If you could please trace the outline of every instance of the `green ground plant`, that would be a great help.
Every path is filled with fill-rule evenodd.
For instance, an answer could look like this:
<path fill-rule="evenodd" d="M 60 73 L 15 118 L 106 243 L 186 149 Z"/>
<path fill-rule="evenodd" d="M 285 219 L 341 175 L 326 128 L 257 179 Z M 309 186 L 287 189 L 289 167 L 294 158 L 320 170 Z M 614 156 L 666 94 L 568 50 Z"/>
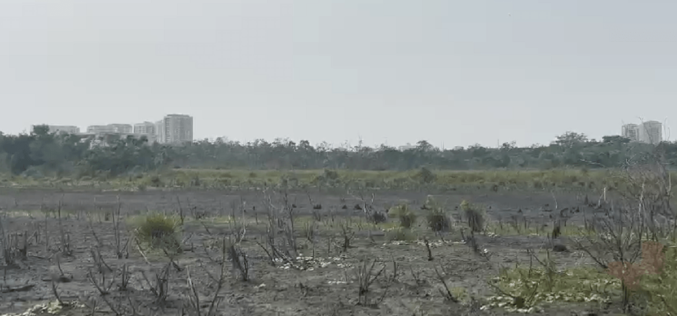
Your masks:
<path fill-rule="evenodd" d="M 389 213 L 390 216 L 397 219 L 401 227 L 409 229 L 416 223 L 417 217 L 416 213 L 410 209 L 407 204 L 401 204 L 390 208 Z"/>
<path fill-rule="evenodd" d="M 497 295 L 488 298 L 489 306 L 494 307 L 503 307 L 508 310 L 525 312 L 537 310 L 542 303 L 550 303 L 558 301 L 571 302 L 608 302 L 613 295 L 621 292 L 621 283 L 619 279 L 599 269 L 592 267 L 577 267 L 560 271 L 548 252 L 541 260 L 533 254 L 534 262 L 527 266 L 517 264 L 510 268 L 502 268 L 498 276 L 490 280 L 489 284 L 496 290 Z"/>
<path fill-rule="evenodd" d="M 396 228 L 387 229 L 385 233 L 385 237 L 387 241 L 412 241 L 416 239 L 416 237 L 414 233 L 409 229 L 402 227 L 394 227 Z"/>
<path fill-rule="evenodd" d="M 440 203 L 438 203 L 432 195 L 428 195 L 424 204 L 423 207 L 426 211 L 426 221 L 429 229 L 437 233 L 450 230 L 452 226 L 450 215 Z"/>
<path fill-rule="evenodd" d="M 161 214 L 150 214 L 142 217 L 135 223 L 136 227 L 134 231 L 135 236 L 139 242 L 147 245 L 154 249 L 164 250 L 171 253 L 181 252 L 180 241 L 180 228 L 179 221 L 175 218 Z"/>
<path fill-rule="evenodd" d="M 536 236 L 547 237 L 551 235 L 552 230 L 552 226 L 546 226 L 530 225 L 525 228 L 523 227 L 516 228 L 516 226 L 506 222 L 488 221 L 485 226 L 485 231 L 490 234 L 498 236 Z M 567 237 L 578 237 L 590 234 L 585 229 L 585 227 L 570 224 L 567 226 L 562 226 L 560 229 L 560 236 Z"/>
<path fill-rule="evenodd" d="M 643 246 L 642 263 L 638 266 L 641 270 L 637 285 L 633 290 L 637 291 L 638 296 L 646 298 L 647 308 L 649 315 L 677 315 L 677 244 L 674 239 L 666 242 L 667 246 L 656 243 L 650 243 L 649 246 Z"/>
<path fill-rule="evenodd" d="M 465 200 L 464 199 L 460 205 L 460 209 L 463 214 L 463 216 L 467 221 L 468 226 L 472 232 L 483 232 L 485 229 L 485 224 L 486 210 L 484 206 L 477 204 L 473 204 Z"/>
<path fill-rule="evenodd" d="M 348 187 L 359 186 L 372 189 L 409 190 L 422 189 L 434 191 L 479 191 L 496 192 L 547 191 L 556 190 L 584 192 L 606 188 L 611 191 L 625 189 L 626 179 L 620 175 L 618 170 L 607 169 L 585 171 L 581 169 L 572 169 L 565 168 L 546 170 L 464 170 L 460 171 L 423 169 L 406 171 L 330 170 L 299 170 L 293 171 L 271 170 L 177 169 L 142 172 L 133 176 L 97 177 L 88 176 L 72 177 L 66 182 L 63 177 L 38 177 L 7 175 L 0 181 L 0 186 L 25 187 L 74 187 L 109 188 L 135 190 L 154 190 L 167 187 L 178 188 L 212 189 L 261 187 L 265 184 L 280 184 L 284 181 L 292 188 L 320 188 L 325 191 L 344 190 Z"/>

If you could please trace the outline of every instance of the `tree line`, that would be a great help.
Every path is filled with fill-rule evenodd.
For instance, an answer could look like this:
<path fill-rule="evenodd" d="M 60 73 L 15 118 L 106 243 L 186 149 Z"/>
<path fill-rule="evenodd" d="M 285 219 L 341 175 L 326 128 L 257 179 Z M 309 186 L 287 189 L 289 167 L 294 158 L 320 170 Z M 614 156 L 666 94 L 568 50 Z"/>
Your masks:
<path fill-rule="evenodd" d="M 440 149 L 425 141 L 419 141 L 413 148 L 402 150 L 384 145 L 375 148 L 361 145 L 333 147 L 325 143 L 314 146 L 304 140 L 297 143 L 288 139 L 277 139 L 271 142 L 261 140 L 245 143 L 220 139 L 211 142 L 206 140 L 172 146 L 150 143 L 145 137 L 137 138 L 130 136 L 109 135 L 102 137 L 50 133 L 47 125 L 38 125 L 28 134 L 8 135 L 0 133 L 0 173 L 31 176 L 111 176 L 160 170 L 164 168 L 239 169 L 318 169 L 387 170 L 408 170 L 421 168 L 453 170 L 510 169 L 543 169 L 565 167 L 590 168 L 613 168 L 622 166 L 629 160 L 642 154 L 659 150 L 671 166 L 677 164 L 677 142 L 663 142 L 658 145 L 636 143 L 620 136 L 606 136 L 599 140 L 589 139 L 584 134 L 567 132 L 559 136 L 550 144 L 518 147 L 514 143 L 505 143 L 496 149 L 478 145 L 448 149 Z"/>

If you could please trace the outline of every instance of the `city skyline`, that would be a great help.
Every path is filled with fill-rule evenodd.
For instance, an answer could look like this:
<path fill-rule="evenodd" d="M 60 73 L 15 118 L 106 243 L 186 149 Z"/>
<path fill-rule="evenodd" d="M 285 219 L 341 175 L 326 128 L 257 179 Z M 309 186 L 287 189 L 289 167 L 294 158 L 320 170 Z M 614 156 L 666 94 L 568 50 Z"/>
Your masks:
<path fill-rule="evenodd" d="M 49 127 L 49 132 L 62 132 L 74 134 L 94 135 L 101 136 L 101 135 L 114 134 L 146 136 L 150 142 L 157 142 L 165 144 L 191 142 L 194 140 L 193 135 L 193 117 L 185 114 L 167 114 L 160 120 L 154 123 L 147 121 L 132 124 L 122 123 L 111 123 L 103 125 L 88 125 L 85 132 L 81 132 L 80 127 L 73 125 L 59 125 L 45 124 Z M 32 128 L 37 125 L 34 124 L 30 126 Z"/>
<path fill-rule="evenodd" d="M 643 121 L 638 124 L 632 123 L 623 124 L 621 127 L 621 132 L 620 136 L 630 139 L 632 141 L 640 142 L 652 144 L 656 144 L 662 142 L 664 137 L 663 129 L 664 127 L 662 123 L 657 121 L 651 120 Z"/>
<path fill-rule="evenodd" d="M 0 130 L 15 135 L 37 121 L 80 126 L 118 122 L 144 122 L 159 113 L 190 113 L 196 120 L 194 139 L 225 137 L 240 141 L 282 138 L 335 144 L 364 142 L 369 145 L 414 143 L 424 139 L 437 146 L 468 146 L 476 143 L 489 147 L 514 140 L 520 146 L 548 143 L 568 129 L 598 139 L 607 134 L 618 134 L 620 121 L 636 121 L 636 114 L 658 120 L 670 129 L 676 128 L 677 109 L 677 91 L 674 87 L 677 66 L 675 34 L 677 2 L 657 2 L 650 6 L 637 2 L 600 1 L 470 2 L 433 0 L 422 2 L 395 0 L 383 3 L 333 0 L 311 2 L 296 0 L 274 2 L 256 0 L 164 2 L 160 1 L 101 0 L 93 4 L 70 0 L 56 2 L 5 0 L 0 3 L 2 57 L 0 61 L 0 102 L 12 115 L 0 115 Z"/>
<path fill-rule="evenodd" d="M 171 143 L 177 143 L 188 142 L 196 140 L 193 136 L 193 120 L 192 116 L 184 114 L 167 114 L 159 121 L 153 122 L 147 121 L 131 124 L 127 124 L 113 123 L 105 125 L 89 125 L 86 132 L 81 133 L 79 127 L 72 125 L 46 125 L 50 128 L 50 132 L 63 132 L 77 134 L 133 134 L 139 136 L 146 136 L 150 142 Z M 663 123 L 652 120 L 643 121 L 641 119 L 639 124 L 633 123 L 622 123 L 620 134 L 609 134 L 603 136 L 610 136 L 617 135 L 630 139 L 631 141 L 656 144 L 664 140 Z M 408 142 L 404 144 L 394 144 L 394 147 L 401 150 L 416 147 L 415 143 Z M 167 137 L 162 135 L 164 130 L 166 132 L 171 130 L 175 130 L 174 134 L 182 134 Z M 220 139 L 233 140 L 226 136 L 206 138 L 210 140 Z M 586 135 L 589 139 L 594 140 L 597 139 L 584 133 L 580 133 Z M 377 147 L 382 144 L 389 145 L 385 142 L 371 147 Z M 430 144 L 440 148 L 445 148 L 444 144 L 438 146 Z M 496 146 L 500 147 L 501 143 L 497 141 Z M 283 137 L 278 137 L 274 139 L 288 139 Z M 173 122 L 168 125 L 169 119 Z M 296 142 L 304 140 L 291 140 Z"/>
<path fill-rule="evenodd" d="M 315 141 L 310 141 L 313 137 L 305 137 L 295 138 L 283 135 L 270 137 L 239 139 L 225 133 L 210 135 L 195 136 L 194 131 L 192 140 L 215 140 L 219 138 L 242 142 L 245 143 L 262 139 L 269 141 L 273 141 L 276 139 L 289 139 L 297 142 L 303 140 L 309 140 L 312 144 L 316 144 L 327 143 L 335 146 L 339 146 L 343 144 L 350 144 L 355 145 L 361 141 L 364 144 L 373 147 L 377 147 L 384 144 L 403 148 L 413 146 L 419 141 L 424 140 L 437 147 L 454 147 L 459 146 L 466 147 L 476 145 L 477 143 L 463 145 L 444 142 L 439 143 L 435 143 L 426 138 L 410 141 L 400 142 L 396 143 L 391 141 L 386 137 L 381 141 L 369 141 L 369 135 L 360 134 L 355 138 L 334 142 L 323 140 Z M 671 129 L 667 123 L 667 119 L 662 122 L 655 120 L 646 120 L 641 116 L 635 116 L 636 123 L 627 123 L 627 120 L 621 120 L 621 131 L 619 132 L 617 128 L 597 135 L 593 135 L 589 133 L 585 129 L 571 130 L 563 130 L 558 133 L 553 135 L 547 142 L 537 143 L 519 143 L 515 140 L 496 138 L 493 144 L 480 144 L 485 147 L 492 147 L 499 146 L 504 143 L 516 142 L 518 146 L 528 147 L 534 145 L 545 145 L 549 144 L 556 139 L 556 137 L 570 131 L 575 133 L 584 134 L 590 139 L 600 140 L 604 136 L 625 136 L 624 127 L 632 125 L 640 126 L 644 123 L 658 123 L 660 132 L 659 141 L 676 141 L 671 138 Z M 51 126 L 80 128 L 80 125 L 63 125 L 45 124 Z M 157 123 L 141 120 L 141 123 L 124 124 L 129 126 L 133 130 L 135 125 L 147 123 Z M 114 123 L 101 125 L 83 125 L 88 128 L 92 126 L 100 126 L 117 125 Z M 22 129 L 22 133 L 29 132 L 30 129 Z M 633 140 L 632 137 L 626 137 Z M 4 132 L 0 128 L 0 132 Z"/>

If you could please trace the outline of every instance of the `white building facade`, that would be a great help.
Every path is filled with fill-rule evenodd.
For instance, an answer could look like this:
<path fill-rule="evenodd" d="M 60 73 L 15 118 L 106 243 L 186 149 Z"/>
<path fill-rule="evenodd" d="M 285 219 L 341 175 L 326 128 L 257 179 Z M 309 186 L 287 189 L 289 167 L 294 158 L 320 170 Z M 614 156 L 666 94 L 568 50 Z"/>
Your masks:
<path fill-rule="evenodd" d="M 98 135 L 103 134 L 115 133 L 115 128 L 109 125 L 92 125 L 87 127 L 87 133 L 90 134 L 94 134 Z"/>
<path fill-rule="evenodd" d="M 639 141 L 639 125 L 635 124 L 626 124 L 622 126 L 622 134 L 621 132 L 622 137 L 630 139 L 632 141 Z"/>
<path fill-rule="evenodd" d="M 49 131 L 49 133 L 58 133 L 75 134 L 79 134 L 80 132 L 80 128 L 76 126 L 68 126 L 52 125 L 48 125 Z"/>
<path fill-rule="evenodd" d="M 639 141 L 650 144 L 659 144 L 662 140 L 662 123 L 655 121 L 649 121 L 642 123 L 639 127 Z"/>
<path fill-rule="evenodd" d="M 155 124 L 156 128 L 157 141 L 164 144 L 178 144 L 193 141 L 193 117 L 188 115 L 174 114 L 169 114 Z"/>

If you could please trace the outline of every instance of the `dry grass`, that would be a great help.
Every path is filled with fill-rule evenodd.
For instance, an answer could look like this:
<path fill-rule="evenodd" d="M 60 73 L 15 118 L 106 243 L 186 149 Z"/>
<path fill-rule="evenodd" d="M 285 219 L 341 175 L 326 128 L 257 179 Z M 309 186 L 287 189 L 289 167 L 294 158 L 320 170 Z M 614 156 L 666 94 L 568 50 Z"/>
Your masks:
<path fill-rule="evenodd" d="M 564 189 L 581 191 L 600 189 L 606 187 L 610 189 L 622 189 L 627 184 L 618 170 L 595 170 L 563 169 L 541 170 L 471 170 L 465 171 L 431 170 L 429 175 L 422 178 L 420 170 L 402 171 L 366 171 L 342 170 L 330 171 L 332 178 L 328 179 L 326 170 L 298 170 L 292 171 L 270 170 L 223 170 L 201 169 L 176 169 L 170 171 L 104 181 L 92 179 L 54 179 L 46 178 L 39 180 L 13 176 L 5 177 L 0 186 L 27 187 L 67 187 L 127 188 L 137 190 L 143 190 L 160 187 L 222 188 L 233 187 L 243 188 L 254 187 L 262 187 L 264 183 L 275 184 L 285 181 L 292 187 L 321 187 L 327 189 L 342 189 L 348 184 L 371 188 L 411 190 L 420 188 L 452 190 L 476 190 L 499 191 Z"/>

